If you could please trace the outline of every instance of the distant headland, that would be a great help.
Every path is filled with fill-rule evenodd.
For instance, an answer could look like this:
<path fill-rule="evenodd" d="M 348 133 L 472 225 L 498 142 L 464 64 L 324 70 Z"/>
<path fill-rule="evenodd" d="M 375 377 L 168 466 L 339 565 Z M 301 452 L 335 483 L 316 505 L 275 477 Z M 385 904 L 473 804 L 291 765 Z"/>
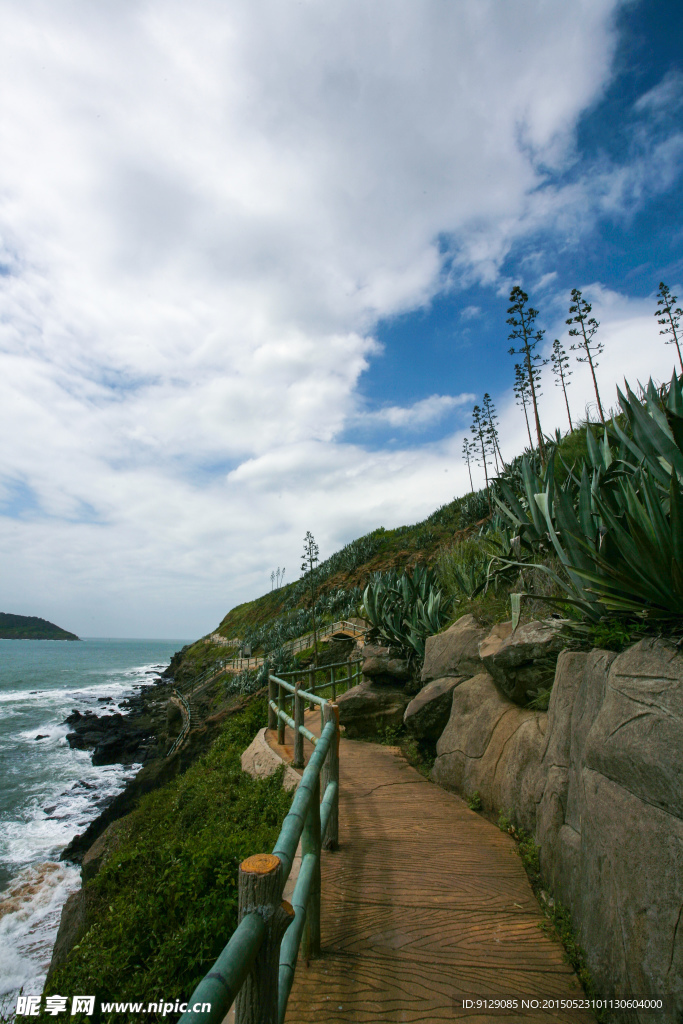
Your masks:
<path fill-rule="evenodd" d="M 17 615 L 5 613 L 0 613 L 0 639 L 41 639 L 79 641 L 79 637 L 40 617 Z"/>

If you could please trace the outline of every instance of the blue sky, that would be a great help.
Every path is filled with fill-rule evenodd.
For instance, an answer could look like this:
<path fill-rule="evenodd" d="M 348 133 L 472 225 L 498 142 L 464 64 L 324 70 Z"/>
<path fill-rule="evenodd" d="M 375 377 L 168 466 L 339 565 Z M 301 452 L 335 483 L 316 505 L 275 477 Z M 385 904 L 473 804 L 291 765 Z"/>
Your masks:
<path fill-rule="evenodd" d="M 595 214 L 580 232 L 571 220 L 563 232 L 550 224 L 513 242 L 500 263 L 499 274 L 491 282 L 452 280 L 425 306 L 378 322 L 374 332 L 384 349 L 360 380 L 359 391 L 370 406 L 386 402 L 408 404 L 437 392 L 445 386 L 480 395 L 486 390 L 497 397 L 510 388 L 515 360 L 508 355 L 507 326 L 508 284 L 522 284 L 539 313 L 538 324 L 550 332 L 553 324 L 568 349 L 570 342 L 556 323 L 567 305 L 571 289 L 593 281 L 635 299 L 651 298 L 661 279 L 671 283 L 683 280 L 683 178 L 680 152 L 660 180 L 656 173 L 632 182 L 633 200 Z M 617 9 L 615 19 L 616 51 L 612 60 L 612 73 L 602 94 L 580 114 L 576 124 L 575 152 L 567 167 L 546 170 L 539 191 L 561 189 L 600 175 L 628 174 L 639 162 L 650 162 L 653 150 L 679 135 L 683 122 L 683 9 L 680 4 L 646 1 Z M 435 441 L 470 421 L 471 403 L 455 410 L 422 432 L 422 441 Z M 351 429 L 349 436 L 379 446 L 401 441 L 376 428 L 365 432 Z M 662 103 L 637 102 L 660 87 Z M 443 252 L 449 253 L 449 238 L 442 239 Z M 546 390 L 553 379 L 546 373 Z"/>
<path fill-rule="evenodd" d="M 285 564 L 292 580 L 306 530 L 314 532 L 323 556 L 376 526 L 414 522 L 468 487 L 460 452 L 474 402 L 490 391 L 499 410 L 504 455 L 523 448 L 526 428 L 512 397 L 513 367 L 505 323 L 510 287 L 521 283 L 538 309 L 547 349 L 557 335 L 567 343 L 565 323 L 571 287 L 582 288 L 601 324 L 600 388 L 611 406 L 617 380 L 669 376 L 674 362 L 652 315 L 661 278 L 683 299 L 682 209 L 683 191 L 683 11 L 675 2 L 440 0 L 308 0 L 292 6 L 277 0 L 196 0 L 191 11 L 178 0 L 126 0 L 116 5 L 0 0 L 0 267 L 0 429 L 7 440 L 0 452 L 0 610 L 45 616 L 83 635 L 188 636 L 210 631 L 230 606 L 268 590 L 271 570 Z M 589 413 L 593 395 L 584 368 L 575 365 L 569 397 L 576 417 Z M 546 375 L 541 411 L 545 431 L 564 426 L 563 405 Z"/>

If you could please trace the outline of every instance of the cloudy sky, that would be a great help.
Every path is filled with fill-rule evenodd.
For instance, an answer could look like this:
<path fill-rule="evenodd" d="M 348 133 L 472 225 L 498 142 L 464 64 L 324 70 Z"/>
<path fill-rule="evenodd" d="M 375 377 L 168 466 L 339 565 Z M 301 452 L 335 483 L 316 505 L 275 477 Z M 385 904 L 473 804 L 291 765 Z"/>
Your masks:
<path fill-rule="evenodd" d="M 311 529 L 324 557 L 371 528 L 415 522 L 469 487 L 460 454 L 474 402 L 490 391 L 499 411 L 505 457 L 524 446 L 524 419 L 514 404 L 506 311 L 510 287 L 520 283 L 538 310 L 547 348 L 565 333 L 570 289 L 582 288 L 601 324 L 600 384 L 610 406 L 617 380 L 670 376 L 674 361 L 653 315 L 660 279 L 683 297 L 683 67 L 683 11 L 678 0 L 372 0 L 30 0 L 0 0 L 0 611 L 42 615 L 81 635 L 191 638 L 213 629 L 230 606 L 269 590 L 271 570 L 285 566 L 287 581 L 297 577 L 303 534 Z M 541 412 L 545 432 L 567 427 L 561 397 L 547 374 Z M 586 368 L 575 364 L 569 396 L 575 416 L 583 417 L 593 395 Z"/>

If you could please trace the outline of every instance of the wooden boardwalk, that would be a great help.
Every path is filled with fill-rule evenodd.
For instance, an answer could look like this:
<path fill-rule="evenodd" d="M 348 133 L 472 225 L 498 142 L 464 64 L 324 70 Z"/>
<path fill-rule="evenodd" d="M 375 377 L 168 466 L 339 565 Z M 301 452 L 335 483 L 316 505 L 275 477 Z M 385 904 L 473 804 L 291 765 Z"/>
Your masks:
<path fill-rule="evenodd" d="M 583 1024 L 596 1018 L 582 1010 L 522 1011 L 521 998 L 581 999 L 583 993 L 576 977 L 564 961 L 562 947 L 539 928 L 543 918 L 511 838 L 468 808 L 462 800 L 427 781 L 394 748 L 342 739 L 340 754 L 340 849 L 322 856 L 322 956 L 308 964 L 299 960 L 286 1017 L 287 1024 L 315 1024 L 453 1022 L 552 1021 Z M 517 998 L 518 1012 L 477 1012 L 462 1008 L 462 999 Z M 319 715 L 307 712 L 306 724 L 313 729 Z M 291 751 L 291 733 L 280 752 Z"/>

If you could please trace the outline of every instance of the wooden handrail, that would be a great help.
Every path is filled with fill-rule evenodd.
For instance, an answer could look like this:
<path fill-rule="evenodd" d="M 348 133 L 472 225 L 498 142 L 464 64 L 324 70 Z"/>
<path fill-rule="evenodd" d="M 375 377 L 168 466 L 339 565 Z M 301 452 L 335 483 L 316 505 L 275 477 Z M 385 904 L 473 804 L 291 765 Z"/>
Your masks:
<path fill-rule="evenodd" d="M 331 685 L 352 684 L 357 663 L 347 662 L 348 678 L 334 681 L 334 666 L 330 666 L 331 681 L 308 690 L 269 673 L 268 728 L 277 728 L 279 740 L 286 724 L 295 729 L 295 763 L 298 757 L 303 768 L 303 738 L 307 738 L 315 747 L 300 781 L 272 853 L 247 858 L 239 868 L 239 925 L 211 970 L 198 985 L 189 1001 L 190 1006 L 211 1004 L 209 1010 L 202 1012 L 185 1011 L 178 1024 L 220 1024 L 234 1000 L 236 1024 L 283 1024 L 293 982 L 299 948 L 303 940 L 307 960 L 320 955 L 320 862 L 322 849 L 334 850 L 338 844 L 339 790 L 339 714 L 337 704 L 319 696 L 313 691 Z M 281 896 L 293 864 L 299 840 L 302 844 L 302 862 L 290 905 Z M 305 703 L 319 705 L 323 721 L 319 738 L 303 725 Z M 295 699 L 294 720 L 285 712 L 285 697 Z"/>
<path fill-rule="evenodd" d="M 186 713 L 186 718 L 179 734 L 168 751 L 166 757 L 171 756 L 184 740 L 191 728 L 191 710 L 190 706 L 181 693 L 174 687 L 173 694 L 181 704 Z"/>

